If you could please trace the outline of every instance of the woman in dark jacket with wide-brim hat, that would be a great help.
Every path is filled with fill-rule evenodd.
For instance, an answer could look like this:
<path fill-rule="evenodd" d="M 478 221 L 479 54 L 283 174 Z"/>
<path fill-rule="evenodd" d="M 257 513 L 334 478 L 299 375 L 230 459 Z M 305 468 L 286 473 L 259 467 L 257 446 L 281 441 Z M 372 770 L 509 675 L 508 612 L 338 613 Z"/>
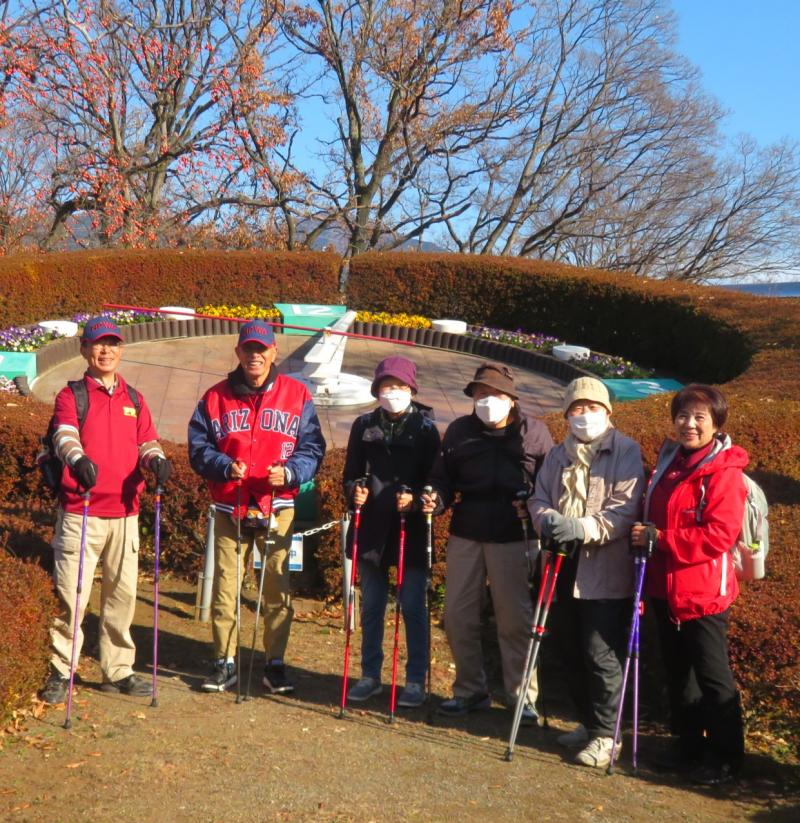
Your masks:
<path fill-rule="evenodd" d="M 463 392 L 474 400 L 474 411 L 453 421 L 444 435 L 441 453 L 430 478 L 435 494 L 430 502 L 423 496 L 424 509 L 436 507 L 437 513 L 452 505 L 452 516 L 447 551 L 445 628 L 457 669 L 452 698 L 439 705 L 439 713 L 454 716 L 490 706 L 491 700 L 481 652 L 481 611 L 487 578 L 490 584 L 498 634 L 507 703 L 512 704 L 520 689 L 532 620 L 532 605 L 529 587 L 529 564 L 521 517 L 528 517 L 518 495 L 531 492 L 538 469 L 554 441 L 544 423 L 521 412 L 512 370 L 503 364 L 483 363 Z M 535 723 L 537 689 L 535 677 L 527 694 L 523 722 Z"/>
<path fill-rule="evenodd" d="M 345 493 L 352 504 L 361 506 L 357 564 L 362 596 L 361 613 L 362 635 L 362 677 L 349 691 L 348 700 L 361 703 L 382 692 L 383 634 L 389 587 L 388 569 L 398 563 L 400 512 L 406 515 L 403 583 L 400 594 L 408 653 L 405 687 L 398 699 L 397 706 L 410 708 L 421 705 L 425 699 L 424 685 L 427 672 L 428 629 L 425 596 L 427 581 L 427 536 L 425 519 L 419 508 L 419 498 L 440 447 L 440 436 L 433 422 L 431 408 L 412 399 L 417 392 L 415 363 L 403 357 L 384 358 L 376 367 L 371 393 L 378 399 L 378 408 L 357 418 L 351 427 L 343 477 Z M 352 557 L 353 529 L 348 533 L 347 554 Z"/>

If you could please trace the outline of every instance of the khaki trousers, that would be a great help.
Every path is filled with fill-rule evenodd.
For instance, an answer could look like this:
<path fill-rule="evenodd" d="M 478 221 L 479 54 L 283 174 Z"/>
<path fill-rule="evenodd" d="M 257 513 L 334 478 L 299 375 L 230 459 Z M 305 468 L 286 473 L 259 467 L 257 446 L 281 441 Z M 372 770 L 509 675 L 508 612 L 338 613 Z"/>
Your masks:
<path fill-rule="evenodd" d="M 101 600 L 99 623 L 99 642 L 100 664 L 104 680 L 117 681 L 132 674 L 135 655 L 135 647 L 130 631 L 136 604 L 139 541 L 138 514 L 124 518 L 88 517 L 77 643 L 77 662 L 83 643 L 82 622 L 89 599 L 96 566 L 102 557 Z M 62 607 L 62 617 L 55 620 L 50 632 L 52 648 L 51 665 L 63 676 L 69 676 L 78 575 L 82 520 L 82 514 L 67 513 L 59 509 L 52 546 L 54 550 L 54 576 L 56 591 Z"/>
<path fill-rule="evenodd" d="M 521 686 L 527 649 L 530 641 L 533 610 L 528 582 L 528 565 L 525 542 L 497 543 L 483 543 L 450 535 L 447 548 L 445 611 L 445 629 L 456 667 L 456 676 L 453 687 L 454 697 L 465 697 L 488 692 L 487 678 L 484 670 L 481 643 L 481 613 L 487 576 L 490 584 L 502 663 L 503 680 L 507 699 L 515 699 Z M 527 699 L 534 705 L 538 696 L 537 671 L 533 673 Z"/>
<path fill-rule="evenodd" d="M 263 640 L 267 659 L 283 659 L 288 642 L 293 612 L 290 591 L 289 554 L 291 542 L 294 511 L 291 507 L 274 512 L 278 530 L 268 533 L 271 543 L 267 544 L 267 529 L 242 529 L 242 560 L 246 569 L 254 541 L 262 557 L 266 557 L 263 603 L 264 629 Z M 236 527 L 230 515 L 221 511 L 215 514 L 215 561 L 211 617 L 215 659 L 234 658 L 236 650 L 237 555 L 236 550 Z"/>

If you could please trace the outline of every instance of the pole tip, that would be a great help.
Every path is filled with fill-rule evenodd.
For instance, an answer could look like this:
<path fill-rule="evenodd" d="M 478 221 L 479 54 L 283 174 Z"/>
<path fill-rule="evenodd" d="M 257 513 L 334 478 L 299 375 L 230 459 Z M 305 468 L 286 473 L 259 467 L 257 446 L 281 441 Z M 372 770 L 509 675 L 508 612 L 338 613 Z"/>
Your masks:
<path fill-rule="evenodd" d="M 158 699 L 154 696 L 151 701 L 150 706 L 152 708 L 157 708 L 158 706 Z"/>
<path fill-rule="evenodd" d="M 504 758 L 505 762 L 511 762 L 513 757 L 513 752 L 509 749 L 507 749 L 505 753 Z"/>
<path fill-rule="evenodd" d="M 71 730 L 72 726 L 72 724 L 71 719 L 67 718 L 63 724 L 63 728 L 66 730 Z"/>

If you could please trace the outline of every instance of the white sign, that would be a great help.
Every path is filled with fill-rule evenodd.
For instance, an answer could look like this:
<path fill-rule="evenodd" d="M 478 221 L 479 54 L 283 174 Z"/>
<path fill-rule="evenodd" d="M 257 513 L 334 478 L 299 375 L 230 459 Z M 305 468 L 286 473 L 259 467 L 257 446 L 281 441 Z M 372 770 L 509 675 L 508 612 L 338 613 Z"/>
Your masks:
<path fill-rule="evenodd" d="M 301 572 L 303 569 L 303 538 L 302 534 L 293 534 L 290 550 L 289 559 L 289 568 L 290 572 Z"/>
<path fill-rule="evenodd" d="M 303 572 L 303 538 L 302 534 L 293 534 L 290 548 L 289 559 L 289 572 Z M 256 545 L 254 545 L 252 555 L 253 568 L 255 572 L 260 572 L 262 561 L 261 555 Z"/>
<path fill-rule="evenodd" d="M 309 316 L 337 316 L 341 314 L 341 307 L 336 306 L 309 304 L 291 304 L 293 313 L 298 315 Z"/>

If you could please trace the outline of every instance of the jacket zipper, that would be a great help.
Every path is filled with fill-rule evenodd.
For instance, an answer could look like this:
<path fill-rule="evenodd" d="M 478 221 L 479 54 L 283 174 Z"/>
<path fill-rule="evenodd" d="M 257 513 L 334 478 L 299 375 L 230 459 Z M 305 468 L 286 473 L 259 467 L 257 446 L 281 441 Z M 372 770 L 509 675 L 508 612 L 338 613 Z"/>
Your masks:
<path fill-rule="evenodd" d="M 727 576 L 728 558 L 728 554 L 726 551 L 721 557 L 721 574 L 720 595 L 724 597 L 727 593 Z"/>

